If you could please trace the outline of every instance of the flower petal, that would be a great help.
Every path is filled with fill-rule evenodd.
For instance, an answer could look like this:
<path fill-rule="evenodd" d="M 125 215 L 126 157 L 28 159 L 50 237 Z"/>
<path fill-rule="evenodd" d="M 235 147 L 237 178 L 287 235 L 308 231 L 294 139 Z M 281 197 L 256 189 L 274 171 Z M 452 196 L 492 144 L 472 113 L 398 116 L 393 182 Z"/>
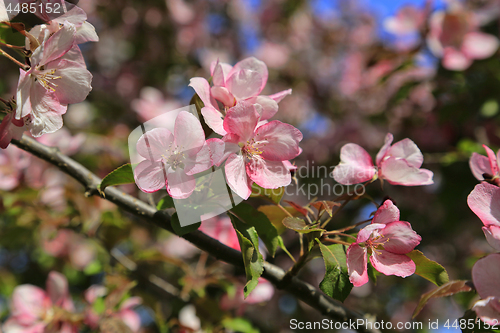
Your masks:
<path fill-rule="evenodd" d="M 257 143 L 253 145 L 262 151 L 261 157 L 267 160 L 276 161 L 290 160 L 298 156 L 301 152 L 299 144 L 303 137 L 301 132 L 293 126 L 288 124 L 283 123 L 277 120 L 275 120 L 261 126 L 256 129 L 254 138 Z"/>
<path fill-rule="evenodd" d="M 292 94 L 292 89 L 288 89 L 283 91 L 267 96 L 274 100 L 278 103 L 282 101 L 285 97 Z"/>
<path fill-rule="evenodd" d="M 175 122 L 174 135 L 174 141 L 178 148 L 183 152 L 191 156 L 193 156 L 202 148 L 205 143 L 205 135 L 200 122 L 194 115 L 186 111 L 181 111 L 177 117 Z"/>
<path fill-rule="evenodd" d="M 466 69 L 472 64 L 472 60 L 463 53 L 459 51 L 452 47 L 447 47 L 444 49 L 444 53 L 442 61 L 443 67 L 449 70 L 461 71 Z"/>
<path fill-rule="evenodd" d="M 474 190 L 468 195 L 467 202 L 470 209 L 478 216 L 485 226 L 491 225 L 500 226 L 500 188 L 491 184 L 483 182 L 475 186 Z"/>
<path fill-rule="evenodd" d="M 20 69 L 20 76 L 18 81 L 18 85 L 16 97 L 16 101 L 17 105 L 16 110 L 16 119 L 20 119 L 24 117 L 32 112 L 30 96 L 33 81 L 27 71 Z"/>
<path fill-rule="evenodd" d="M 150 161 L 160 161 L 163 157 L 163 155 L 170 156 L 170 151 L 173 145 L 174 141 L 174 136 L 168 129 L 162 128 L 155 128 L 148 131 L 141 136 L 138 141 L 136 147 L 139 154 Z"/>
<path fill-rule="evenodd" d="M 490 166 L 491 171 L 491 175 L 494 176 L 499 174 L 499 169 L 497 159 L 495 154 L 490 148 L 485 145 L 483 145 L 484 148 L 487 154 Z"/>
<path fill-rule="evenodd" d="M 416 268 L 415 264 L 409 257 L 404 254 L 397 254 L 393 253 L 383 250 L 375 250 L 370 257 L 370 261 L 375 269 L 380 272 L 386 275 L 394 275 L 402 277 L 406 277 L 411 275 L 415 272 Z"/>
<path fill-rule="evenodd" d="M 498 311 L 500 299 L 496 297 L 488 297 L 488 298 L 477 301 L 472 308 L 476 313 L 479 318 L 484 322 L 490 325 L 498 325 L 500 322 L 500 311 Z"/>
<path fill-rule="evenodd" d="M 474 265 L 472 269 L 472 279 L 477 292 L 484 299 L 491 297 L 500 297 L 500 279 L 498 278 L 500 275 L 500 254 L 496 253 L 495 254 L 491 254 L 478 260 Z"/>
<path fill-rule="evenodd" d="M 223 136 L 227 134 L 226 130 L 224 129 L 223 122 L 224 117 L 223 116 L 221 112 L 216 109 L 212 107 L 204 107 L 200 110 L 204 118 L 206 124 L 216 133 Z"/>
<path fill-rule="evenodd" d="M 364 182 L 370 180 L 374 177 L 376 170 L 372 162 L 370 155 L 360 146 L 354 143 L 350 143 L 343 146 L 340 153 L 340 164 L 336 166 L 333 172 L 333 178 L 339 183 L 345 185 L 350 185 Z"/>
<path fill-rule="evenodd" d="M 376 165 L 379 166 L 380 166 L 381 163 L 387 152 L 390 147 L 393 140 L 393 135 L 390 133 L 388 133 L 385 138 L 385 140 L 384 144 L 380 150 L 377 154 L 376 159 Z"/>
<path fill-rule="evenodd" d="M 396 185 L 413 186 L 428 185 L 433 184 L 433 174 L 430 170 L 417 168 L 408 164 L 406 160 L 391 157 L 381 162 L 380 176 L 387 180 L 390 183 Z"/>
<path fill-rule="evenodd" d="M 195 154 L 186 153 L 186 156 L 184 162 L 184 172 L 188 175 L 193 175 L 207 170 L 213 165 L 211 155 L 211 151 L 208 144 L 205 142 L 201 149 Z M 222 142 L 219 138 L 218 140 Z"/>
<path fill-rule="evenodd" d="M 241 101 L 232 108 L 227 111 L 226 116 L 223 123 L 224 128 L 226 132 L 238 135 L 240 139 L 240 142 L 245 142 L 249 140 L 254 137 L 254 132 L 260 117 L 259 113 L 256 110 L 255 106 L 244 101 Z"/>
<path fill-rule="evenodd" d="M 237 99 L 240 100 L 256 96 L 262 91 L 267 82 L 268 76 L 268 71 L 265 63 L 253 57 L 249 57 L 237 63 L 228 74 L 226 81 L 226 86 Z"/>
<path fill-rule="evenodd" d="M 18 323 L 28 326 L 33 324 L 37 321 L 41 319 L 50 306 L 50 300 L 45 291 L 38 287 L 29 284 L 25 284 L 15 288 L 12 295 L 12 309 L 11 316 L 17 318 Z"/>
<path fill-rule="evenodd" d="M 410 139 L 406 138 L 392 145 L 387 151 L 386 156 L 389 156 L 405 160 L 409 165 L 416 168 L 420 168 L 423 162 L 423 156 L 420 150 L 416 144 Z"/>
<path fill-rule="evenodd" d="M 410 252 L 421 242 L 421 238 L 416 232 L 412 230 L 410 223 L 402 221 L 388 223 L 384 229 L 380 233 L 383 237 L 378 241 L 385 244 L 383 246 L 386 251 L 398 254 L 405 254 Z"/>
<path fill-rule="evenodd" d="M 143 192 L 150 193 L 155 192 L 165 187 L 166 183 L 165 172 L 164 167 L 161 162 L 152 162 L 148 160 L 140 162 L 134 170 L 134 175 L 135 181 L 137 185 Z"/>
<path fill-rule="evenodd" d="M 499 46 L 499 40 L 493 35 L 480 32 L 469 32 L 464 36 L 461 48 L 462 52 L 469 58 L 476 59 L 485 59 L 491 57 L 497 50 Z"/>
<path fill-rule="evenodd" d="M 217 167 L 221 165 L 224 160 L 225 142 L 217 138 L 211 138 L 206 141 L 208 145 L 210 150 L 210 154 L 213 165 L 217 166 Z"/>
<path fill-rule="evenodd" d="M 251 192 L 251 181 L 247 175 L 244 158 L 242 155 L 231 154 L 227 159 L 225 166 L 225 173 L 227 182 L 229 186 L 237 195 L 246 200 L 250 196 Z"/>
<path fill-rule="evenodd" d="M 485 173 L 493 176 L 494 175 L 491 169 L 491 168 L 488 157 L 478 154 L 474 152 L 471 157 L 469 161 L 469 165 L 473 174 L 476 179 L 480 180 L 484 180 L 483 176 Z"/>
<path fill-rule="evenodd" d="M 366 248 L 363 248 L 356 243 L 352 243 L 349 247 L 346 254 L 347 258 L 347 263 L 349 279 L 352 284 L 356 287 L 362 286 L 368 282 L 367 263 L 367 252 Z"/>
<path fill-rule="evenodd" d="M 44 43 L 39 47 L 43 47 L 43 52 L 38 63 L 36 60 L 31 64 L 42 65 L 46 65 L 55 60 L 61 57 L 72 48 L 75 42 L 76 27 L 72 24 L 66 21 L 65 21 L 60 29 L 56 32 Z"/>
<path fill-rule="evenodd" d="M 69 291 L 68 281 L 64 275 L 60 273 L 55 271 L 51 271 L 48 276 L 46 283 L 46 288 L 48 295 L 52 302 L 52 304 L 60 307 L 68 311 L 72 311 L 74 308 L 73 303 L 70 296 Z"/>
<path fill-rule="evenodd" d="M 196 185 L 196 179 L 191 175 L 187 175 L 182 168 L 178 168 L 175 170 L 169 169 L 167 173 L 167 190 L 169 194 L 172 198 L 179 199 L 184 199 L 190 196 L 195 189 Z"/>
<path fill-rule="evenodd" d="M 222 103 L 226 106 L 229 107 L 233 107 L 236 103 L 236 99 L 226 87 L 216 86 L 215 86 L 210 89 L 211 94 L 214 98 Z"/>
<path fill-rule="evenodd" d="M 481 227 L 489 244 L 498 251 L 500 251 L 500 226 L 492 225 Z"/>
<path fill-rule="evenodd" d="M 264 188 L 271 189 L 277 189 L 277 188 L 289 185 L 291 182 L 291 174 L 288 168 L 284 165 L 282 161 L 275 161 L 265 160 L 261 158 L 253 158 L 250 162 L 246 164 L 246 169 L 247 173 L 251 180 L 252 180 L 260 186 Z"/>
<path fill-rule="evenodd" d="M 72 104 L 82 102 L 87 96 L 92 89 L 91 83 L 92 79 L 92 74 L 87 69 L 76 62 L 66 60 L 64 58 L 53 61 L 46 65 L 46 70 L 43 72 L 48 73 L 54 70 L 53 74 L 61 78 L 50 80 L 58 86 L 54 87 L 56 96 L 61 104 Z"/>
<path fill-rule="evenodd" d="M 400 217 L 400 211 L 392 201 L 393 200 L 385 200 L 383 204 L 378 208 L 373 218 L 372 223 L 377 223 L 386 224 L 392 222 L 399 221 Z"/>
<path fill-rule="evenodd" d="M 217 104 L 216 103 L 211 96 L 210 91 L 210 86 L 208 82 L 205 78 L 199 77 L 195 77 L 190 79 L 190 81 L 189 86 L 193 88 L 204 104 L 205 107 L 210 107 L 215 108 Z"/>

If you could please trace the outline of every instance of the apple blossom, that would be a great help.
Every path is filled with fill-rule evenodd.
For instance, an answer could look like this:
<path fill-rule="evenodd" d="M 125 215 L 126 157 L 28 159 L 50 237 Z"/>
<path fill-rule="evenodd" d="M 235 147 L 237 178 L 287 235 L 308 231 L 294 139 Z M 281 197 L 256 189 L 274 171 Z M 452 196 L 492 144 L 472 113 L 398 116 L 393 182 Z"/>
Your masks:
<path fill-rule="evenodd" d="M 386 200 L 378 209 L 375 214 L 371 223 L 367 226 L 359 231 L 356 241 L 350 245 L 347 251 L 347 263 L 349 278 L 351 282 L 355 286 L 361 286 L 368 282 L 367 264 L 368 254 L 371 254 L 370 261 L 373 267 L 378 271 L 386 275 L 394 275 L 402 277 L 407 277 L 414 273 L 416 268 L 415 264 L 406 254 L 412 251 L 420 242 L 421 238 L 416 232 L 412 230 L 410 223 L 399 220 L 400 216 L 399 209 L 395 206 L 391 200 Z"/>
<path fill-rule="evenodd" d="M 474 152 L 469 160 L 469 164 L 472 172 L 475 178 L 479 180 L 487 180 L 496 184 L 500 186 L 500 167 L 499 165 L 500 149 L 495 156 L 495 154 L 490 148 L 485 145 L 483 146 L 487 153 L 487 156 L 481 155 Z"/>
<path fill-rule="evenodd" d="M 239 62 L 233 66 L 223 63 L 213 62 L 211 66 L 211 72 L 214 84 L 212 88 L 206 79 L 199 77 L 192 78 L 189 85 L 192 87 L 203 102 L 204 106 L 201 111 L 208 126 L 221 135 L 225 135 L 227 132 L 223 125 L 224 112 L 241 101 L 245 101 L 252 104 L 259 104 L 258 112 L 261 116 L 261 120 L 266 120 L 275 115 L 278 110 L 278 104 L 283 98 L 292 93 L 290 89 L 268 96 L 259 95 L 266 85 L 268 77 L 268 73 L 267 66 L 261 61 L 253 57 L 249 57 Z M 220 111 L 217 102 L 218 101 L 224 106 L 224 110 Z"/>
<path fill-rule="evenodd" d="M 16 120 L 29 116 L 26 123 L 33 136 L 38 137 L 46 133 L 54 132 L 62 127 L 62 116 L 66 111 L 68 104 L 82 102 L 91 90 L 91 82 L 92 76 L 86 68 L 80 53 L 76 52 L 74 48 L 76 27 L 72 24 L 66 21 L 61 28 L 51 36 L 48 30 L 43 31 L 43 41 L 35 50 L 31 58 L 31 67 L 26 71 L 20 68 L 20 76 L 17 93 L 17 99 Z"/>
<path fill-rule="evenodd" d="M 442 59 L 442 63 L 444 67 L 450 70 L 465 70 L 472 64 L 473 60 L 490 58 L 496 52 L 499 46 L 499 41 L 495 36 L 478 31 L 479 29 L 479 24 L 473 14 L 462 9 L 454 8 L 447 12 L 441 11 L 435 12 L 430 19 L 430 31 L 427 37 L 427 44 L 434 55 Z"/>
<path fill-rule="evenodd" d="M 236 250 L 240 250 L 240 247 L 236 231 L 232 225 L 231 221 L 229 217 L 217 217 L 219 216 L 204 220 L 203 220 L 199 230 L 203 232 L 209 236 L 217 240 L 223 244 Z"/>
<path fill-rule="evenodd" d="M 495 253 L 480 259 L 475 263 L 472 269 L 472 278 L 475 288 L 482 300 L 477 301 L 472 308 L 480 319 L 484 322 L 491 325 L 497 325 L 500 321 L 500 254 Z"/>
<path fill-rule="evenodd" d="M 388 133 L 385 139 L 385 143 L 376 156 L 376 163 L 377 167 L 375 167 L 369 154 L 359 145 L 352 143 L 346 144 L 341 148 L 340 159 L 340 164 L 336 166 L 333 172 L 334 179 L 339 183 L 346 185 L 350 185 L 372 180 L 378 178 L 387 180 L 391 184 L 409 186 L 429 185 L 433 183 L 433 174 L 430 170 L 420 168 L 423 162 L 423 156 L 420 150 L 412 140 L 406 139 L 397 142 L 391 146 L 393 139 L 392 134 Z"/>
<path fill-rule="evenodd" d="M 228 110 L 223 123 L 224 128 L 227 133 L 223 138 L 227 159 L 225 163 L 226 180 L 231 189 L 243 199 L 248 199 L 251 193 L 251 186 L 253 182 L 264 188 L 273 189 L 289 185 L 291 181 L 291 175 L 288 160 L 293 159 L 302 152 L 298 144 L 302 139 L 302 133 L 294 127 L 276 120 L 259 126 L 260 114 L 257 110 L 261 105 L 241 101 L 235 106 Z"/>
<path fill-rule="evenodd" d="M 9 145 L 13 138 L 14 139 L 19 140 L 22 136 L 22 135 L 25 130 L 25 123 L 23 119 L 16 119 L 14 113 L 10 112 L 5 116 L 0 124 L 0 149 L 6 149 Z"/>
<path fill-rule="evenodd" d="M 134 170 L 135 182 L 141 190 L 147 193 L 158 191 L 166 185 L 170 196 L 177 199 L 184 199 L 190 196 L 196 186 L 196 181 L 193 175 L 211 168 L 212 164 L 209 146 L 205 141 L 205 136 L 199 120 L 193 115 L 185 111 L 181 111 L 175 121 L 173 134 L 166 128 L 155 128 L 142 135 L 137 143 L 137 151 L 144 159 Z"/>
<path fill-rule="evenodd" d="M 54 328 L 59 326 L 58 332 L 69 333 L 76 333 L 77 329 L 72 324 L 64 322 L 60 322 L 60 316 L 55 315 L 56 307 L 66 312 L 74 312 L 74 306 L 69 293 L 67 279 L 61 274 L 52 270 L 49 274 L 47 281 L 46 291 L 38 287 L 29 284 L 21 285 L 15 288 L 12 296 L 11 315 L 2 328 L 4 333 L 30 332 L 31 333 L 42 333 L 46 332 L 46 327 Z"/>
<path fill-rule="evenodd" d="M 469 207 L 480 219 L 484 225 L 482 229 L 489 244 L 495 249 L 500 251 L 500 188 L 494 185 L 484 182 L 483 182 L 475 186 L 474 190 L 468 195 L 467 202 Z"/>

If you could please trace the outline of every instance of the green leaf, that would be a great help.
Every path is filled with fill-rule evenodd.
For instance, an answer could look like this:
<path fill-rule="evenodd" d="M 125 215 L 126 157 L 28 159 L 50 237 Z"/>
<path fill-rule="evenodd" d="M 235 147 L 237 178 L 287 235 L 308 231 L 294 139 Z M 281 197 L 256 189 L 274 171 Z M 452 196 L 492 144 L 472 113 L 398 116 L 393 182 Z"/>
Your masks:
<path fill-rule="evenodd" d="M 196 230 L 201 226 L 201 222 L 182 227 L 180 224 L 177 213 L 174 213 L 171 217 L 171 222 L 172 228 L 173 228 L 176 235 L 181 236 Z"/>
<path fill-rule="evenodd" d="M 430 299 L 435 298 L 450 296 L 460 292 L 467 292 L 473 289 L 466 283 L 469 281 L 461 280 L 456 280 L 454 281 L 450 281 L 435 289 L 422 295 L 416 308 L 414 311 L 412 318 L 415 318 L 420 312 L 425 305 Z"/>
<path fill-rule="evenodd" d="M 246 273 L 247 283 L 244 288 L 244 297 L 246 298 L 258 284 L 258 280 L 263 272 L 264 260 L 258 249 L 259 247 L 259 242 L 256 229 L 242 222 L 237 218 L 231 214 L 230 215 L 231 221 L 237 233 L 238 238 L 241 250 Z"/>
<path fill-rule="evenodd" d="M 412 252 L 405 254 L 416 263 L 416 269 L 415 274 L 420 276 L 439 286 L 449 282 L 449 277 L 444 267 L 437 263 L 425 257 L 423 253 L 417 250 L 413 250 Z"/>
<path fill-rule="evenodd" d="M 231 210 L 240 220 L 244 222 L 250 226 L 255 227 L 258 235 L 261 238 L 273 258 L 279 245 L 278 234 L 277 230 L 265 214 L 257 210 L 250 205 L 246 203 L 241 203 Z"/>
<path fill-rule="evenodd" d="M 265 214 L 278 231 L 278 234 L 282 234 L 286 229 L 282 222 L 284 218 L 290 216 L 284 212 L 281 208 L 275 205 L 263 205 L 257 208 L 259 209 L 257 210 Z M 289 212 L 292 216 L 296 216 L 300 214 L 292 207 L 284 207 L 285 210 Z"/>
<path fill-rule="evenodd" d="M 316 228 L 316 225 L 307 225 L 305 221 L 303 219 L 291 217 L 286 217 L 282 222 L 284 226 L 297 232 L 301 233 L 305 233 L 318 232 L 322 233 L 325 230 L 318 228 Z"/>
<path fill-rule="evenodd" d="M 222 321 L 222 326 L 226 329 L 236 332 L 247 333 L 259 333 L 260 331 L 252 326 L 251 321 L 250 323 L 247 319 L 241 318 L 227 318 Z"/>
<path fill-rule="evenodd" d="M 344 246 L 340 244 L 337 244 L 326 246 L 317 239 L 324 261 L 326 270 L 324 279 L 321 282 L 319 286 L 322 291 L 329 296 L 342 302 L 345 300 L 350 293 L 353 286 L 349 280 L 349 278 L 346 261 L 346 256 Z"/>
<path fill-rule="evenodd" d="M 133 172 L 131 164 L 126 164 L 118 168 L 113 171 L 106 176 L 104 178 L 99 186 L 99 189 L 102 193 L 106 187 L 111 186 L 135 183 Z"/>
<path fill-rule="evenodd" d="M 279 204 L 285 192 L 285 187 L 281 187 L 277 189 L 266 189 L 261 187 L 255 183 L 253 183 L 252 186 L 252 192 L 250 196 L 253 197 L 261 197 L 266 199 L 277 204 Z"/>
<path fill-rule="evenodd" d="M 175 207 L 173 200 L 174 199 L 167 195 L 161 199 L 157 205 L 157 210 L 162 210 Z"/>

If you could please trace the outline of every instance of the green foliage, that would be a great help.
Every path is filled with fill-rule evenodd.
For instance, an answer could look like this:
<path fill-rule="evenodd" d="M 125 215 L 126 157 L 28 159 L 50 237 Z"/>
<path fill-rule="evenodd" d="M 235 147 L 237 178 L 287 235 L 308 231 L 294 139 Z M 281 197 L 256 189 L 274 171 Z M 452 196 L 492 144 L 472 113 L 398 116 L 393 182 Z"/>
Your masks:
<path fill-rule="evenodd" d="M 251 322 L 246 319 L 242 318 L 227 318 L 222 321 L 222 326 L 226 329 L 231 330 L 235 332 L 248 333 L 259 333 L 260 331 L 252 326 Z"/>
<path fill-rule="evenodd" d="M 253 183 L 252 186 L 252 190 L 251 197 L 261 197 L 266 199 L 277 204 L 279 204 L 285 192 L 285 187 L 281 187 L 277 189 L 266 189 L 261 187 L 255 183 Z"/>
<path fill-rule="evenodd" d="M 258 278 L 263 274 L 264 260 L 259 250 L 259 244 L 258 235 L 256 229 L 242 222 L 234 216 L 230 214 L 231 221 L 237 233 L 238 238 L 243 258 L 245 268 L 247 283 L 244 288 L 244 297 L 246 298 L 258 284 Z"/>
<path fill-rule="evenodd" d="M 259 237 L 262 239 L 271 256 L 275 257 L 274 256 L 278 247 L 280 243 L 279 239 L 280 237 L 274 225 L 273 225 L 265 214 L 257 210 L 250 205 L 245 202 L 241 203 L 231 210 L 240 220 L 244 222 L 250 226 L 255 227 Z"/>
<path fill-rule="evenodd" d="M 346 255 L 344 246 L 340 244 L 336 244 L 327 246 L 322 244 L 317 238 L 316 240 L 319 245 L 324 261 L 326 270 L 324 279 L 321 282 L 319 287 L 323 292 L 329 296 L 342 302 L 348 297 L 353 287 L 353 286 L 349 279 L 346 260 Z"/>
<path fill-rule="evenodd" d="M 157 210 L 162 210 L 175 207 L 173 200 L 173 198 L 168 195 L 161 199 L 157 205 Z"/>
<path fill-rule="evenodd" d="M 417 250 L 414 250 L 406 255 L 414 261 L 416 265 L 416 269 L 415 274 L 416 274 L 439 286 L 443 285 L 449 281 L 449 277 L 444 267 L 437 263 L 425 257 L 423 253 Z"/>
<path fill-rule="evenodd" d="M 283 220 L 283 223 L 286 227 L 299 233 L 305 233 L 318 232 L 321 234 L 324 230 L 320 228 L 317 228 L 317 224 L 309 225 L 302 219 L 290 217 L 288 217 Z"/>
<path fill-rule="evenodd" d="M 104 178 L 99 186 L 99 189 L 101 192 L 105 190 L 106 187 L 111 186 L 135 183 L 132 167 L 132 165 L 128 163 L 116 169 L 110 173 L 106 176 Z"/>

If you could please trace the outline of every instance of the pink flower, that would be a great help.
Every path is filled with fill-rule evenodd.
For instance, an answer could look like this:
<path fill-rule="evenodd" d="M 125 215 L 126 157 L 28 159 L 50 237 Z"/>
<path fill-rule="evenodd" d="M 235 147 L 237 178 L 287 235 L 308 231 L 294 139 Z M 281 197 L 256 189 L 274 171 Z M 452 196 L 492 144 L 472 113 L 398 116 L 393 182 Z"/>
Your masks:
<path fill-rule="evenodd" d="M 487 181 L 493 181 L 495 184 L 500 185 L 500 167 L 498 161 L 499 156 L 500 158 L 500 149 L 495 156 L 495 154 L 490 148 L 483 144 L 483 146 L 487 153 L 487 157 L 476 153 L 473 153 L 469 161 L 470 168 L 474 176 L 479 180 L 485 180 L 484 176 L 487 176 Z"/>
<path fill-rule="evenodd" d="M 414 142 L 409 139 L 405 139 L 398 142 L 391 146 L 394 137 L 389 132 L 385 139 L 385 143 L 376 156 L 376 161 L 377 167 L 374 166 L 371 157 L 361 146 L 351 143 L 344 145 L 341 149 L 340 160 L 340 164 L 336 166 L 333 172 L 334 179 L 338 182 L 345 185 L 350 185 L 365 182 L 376 178 L 385 179 L 391 184 L 398 185 L 411 186 L 428 185 L 433 183 L 433 174 L 430 170 L 420 168 L 423 162 L 423 156 L 421 152 Z"/>
<path fill-rule="evenodd" d="M 289 185 L 291 181 L 291 175 L 288 160 L 293 159 L 302 152 L 298 144 L 302 139 L 302 133 L 294 127 L 276 120 L 259 126 L 260 115 L 257 110 L 261 106 L 243 101 L 228 110 L 223 125 L 227 134 L 223 137 L 227 159 L 225 165 L 225 171 L 227 182 L 231 189 L 243 199 L 248 199 L 251 192 L 251 186 L 253 182 L 264 188 L 273 189 Z"/>
<path fill-rule="evenodd" d="M 11 315 L 2 328 L 5 333 L 16 333 L 20 332 L 29 333 L 44 333 L 47 325 L 60 325 L 59 332 L 70 333 L 77 332 L 76 328 L 69 323 L 62 322 L 57 324 L 53 322 L 58 316 L 54 316 L 55 306 L 65 311 L 70 312 L 74 312 L 74 306 L 69 293 L 67 281 L 63 274 L 53 271 L 49 273 L 47 281 L 46 291 L 38 287 L 27 284 L 16 287 L 13 292 L 11 308 Z"/>
<path fill-rule="evenodd" d="M 11 112 L 6 115 L 3 119 L 0 125 L 0 149 L 6 149 L 9 145 L 13 138 L 17 140 L 21 139 L 22 135 L 25 130 L 24 121 L 21 119 L 15 119 L 15 114 Z"/>
<path fill-rule="evenodd" d="M 66 21 L 61 29 L 51 35 L 47 29 L 41 30 L 39 37 L 43 40 L 33 53 L 31 60 L 31 68 L 27 71 L 20 69 L 20 77 L 18 85 L 16 119 L 24 119 L 33 136 L 38 137 L 46 133 L 54 132 L 62 127 L 62 116 L 66 111 L 68 104 L 82 102 L 91 90 L 91 82 L 92 76 L 86 68 L 80 51 L 75 45 L 75 37 L 76 29 L 74 25 Z"/>
<path fill-rule="evenodd" d="M 137 142 L 137 152 L 145 159 L 135 168 L 134 173 L 136 183 L 141 190 L 147 193 L 158 191 L 166 185 L 169 196 L 178 199 L 184 199 L 190 196 L 196 186 L 196 181 L 193 175 L 206 170 L 212 166 L 209 148 L 205 141 L 205 136 L 200 123 L 196 117 L 188 112 L 182 110 L 176 118 L 173 135 L 167 128 L 156 128 L 145 133 Z"/>
<path fill-rule="evenodd" d="M 478 31 L 479 29 L 479 24 L 474 17 L 473 13 L 468 12 L 462 9 L 459 9 L 448 12 L 438 11 L 433 14 L 430 20 L 430 31 L 427 37 L 427 42 L 429 47 L 435 56 L 442 58 L 442 63 L 444 67 L 450 70 L 465 70 L 472 64 L 473 60 L 490 58 L 496 52 L 499 46 L 499 41 L 495 36 Z"/>
<path fill-rule="evenodd" d="M 67 258 L 74 268 L 81 270 L 88 266 L 96 257 L 96 249 L 92 242 L 86 239 L 82 236 L 69 229 L 61 229 L 57 231 L 56 236 L 50 239 L 44 239 L 42 244 L 45 252 L 55 257 L 62 258 Z"/>
<path fill-rule="evenodd" d="M 500 251 L 500 188 L 494 185 L 484 182 L 477 185 L 469 195 L 467 199 L 469 207 L 480 219 L 484 225 L 482 229 L 489 244 L 495 249 Z"/>
<path fill-rule="evenodd" d="M 178 101 L 174 100 L 164 99 L 163 95 L 160 91 L 155 88 L 151 87 L 143 87 L 140 92 L 140 98 L 132 101 L 131 106 L 138 115 L 139 121 L 144 122 L 166 113 L 170 111 L 178 109 L 182 107 L 182 106 Z"/>
<path fill-rule="evenodd" d="M 386 200 L 377 210 L 371 223 L 359 232 L 355 243 L 351 244 L 347 251 L 347 262 L 349 278 L 354 286 L 361 286 L 368 282 L 367 264 L 368 254 L 371 254 L 370 261 L 373 267 L 378 271 L 386 275 L 394 275 L 402 277 L 407 277 L 414 273 L 416 268 L 415 264 L 406 254 L 412 251 L 421 241 L 421 237 L 412 230 L 410 223 L 399 220 L 400 216 L 399 209 L 395 206 L 391 200 Z"/>
<path fill-rule="evenodd" d="M 500 254 L 496 253 L 497 254 L 491 254 L 478 260 L 474 265 L 472 269 L 472 279 L 476 290 L 481 298 L 481 300 L 477 301 L 472 308 L 483 322 L 493 325 L 497 325 L 500 321 Z"/>
<path fill-rule="evenodd" d="M 28 155 L 23 151 L 15 146 L 11 146 L 4 150 L 0 150 L 0 190 L 6 191 L 10 191 L 18 186 L 21 180 L 24 171 L 28 167 L 30 163 L 30 159 Z"/>
<path fill-rule="evenodd" d="M 224 106 L 224 111 L 234 106 L 241 101 L 245 101 L 252 104 L 259 104 L 258 112 L 261 116 L 261 120 L 266 120 L 275 115 L 278 110 L 278 104 L 283 98 L 292 93 L 290 89 L 268 96 L 259 95 L 267 83 L 268 75 L 267 65 L 254 57 L 250 57 L 238 62 L 234 67 L 227 64 L 216 62 L 212 62 L 211 71 L 214 85 L 211 87 L 206 79 L 199 77 L 192 78 L 190 84 L 203 102 L 204 106 L 201 111 L 208 126 L 221 135 L 227 134 L 227 131 L 223 125 L 224 114 L 218 109 L 217 100 Z"/>

